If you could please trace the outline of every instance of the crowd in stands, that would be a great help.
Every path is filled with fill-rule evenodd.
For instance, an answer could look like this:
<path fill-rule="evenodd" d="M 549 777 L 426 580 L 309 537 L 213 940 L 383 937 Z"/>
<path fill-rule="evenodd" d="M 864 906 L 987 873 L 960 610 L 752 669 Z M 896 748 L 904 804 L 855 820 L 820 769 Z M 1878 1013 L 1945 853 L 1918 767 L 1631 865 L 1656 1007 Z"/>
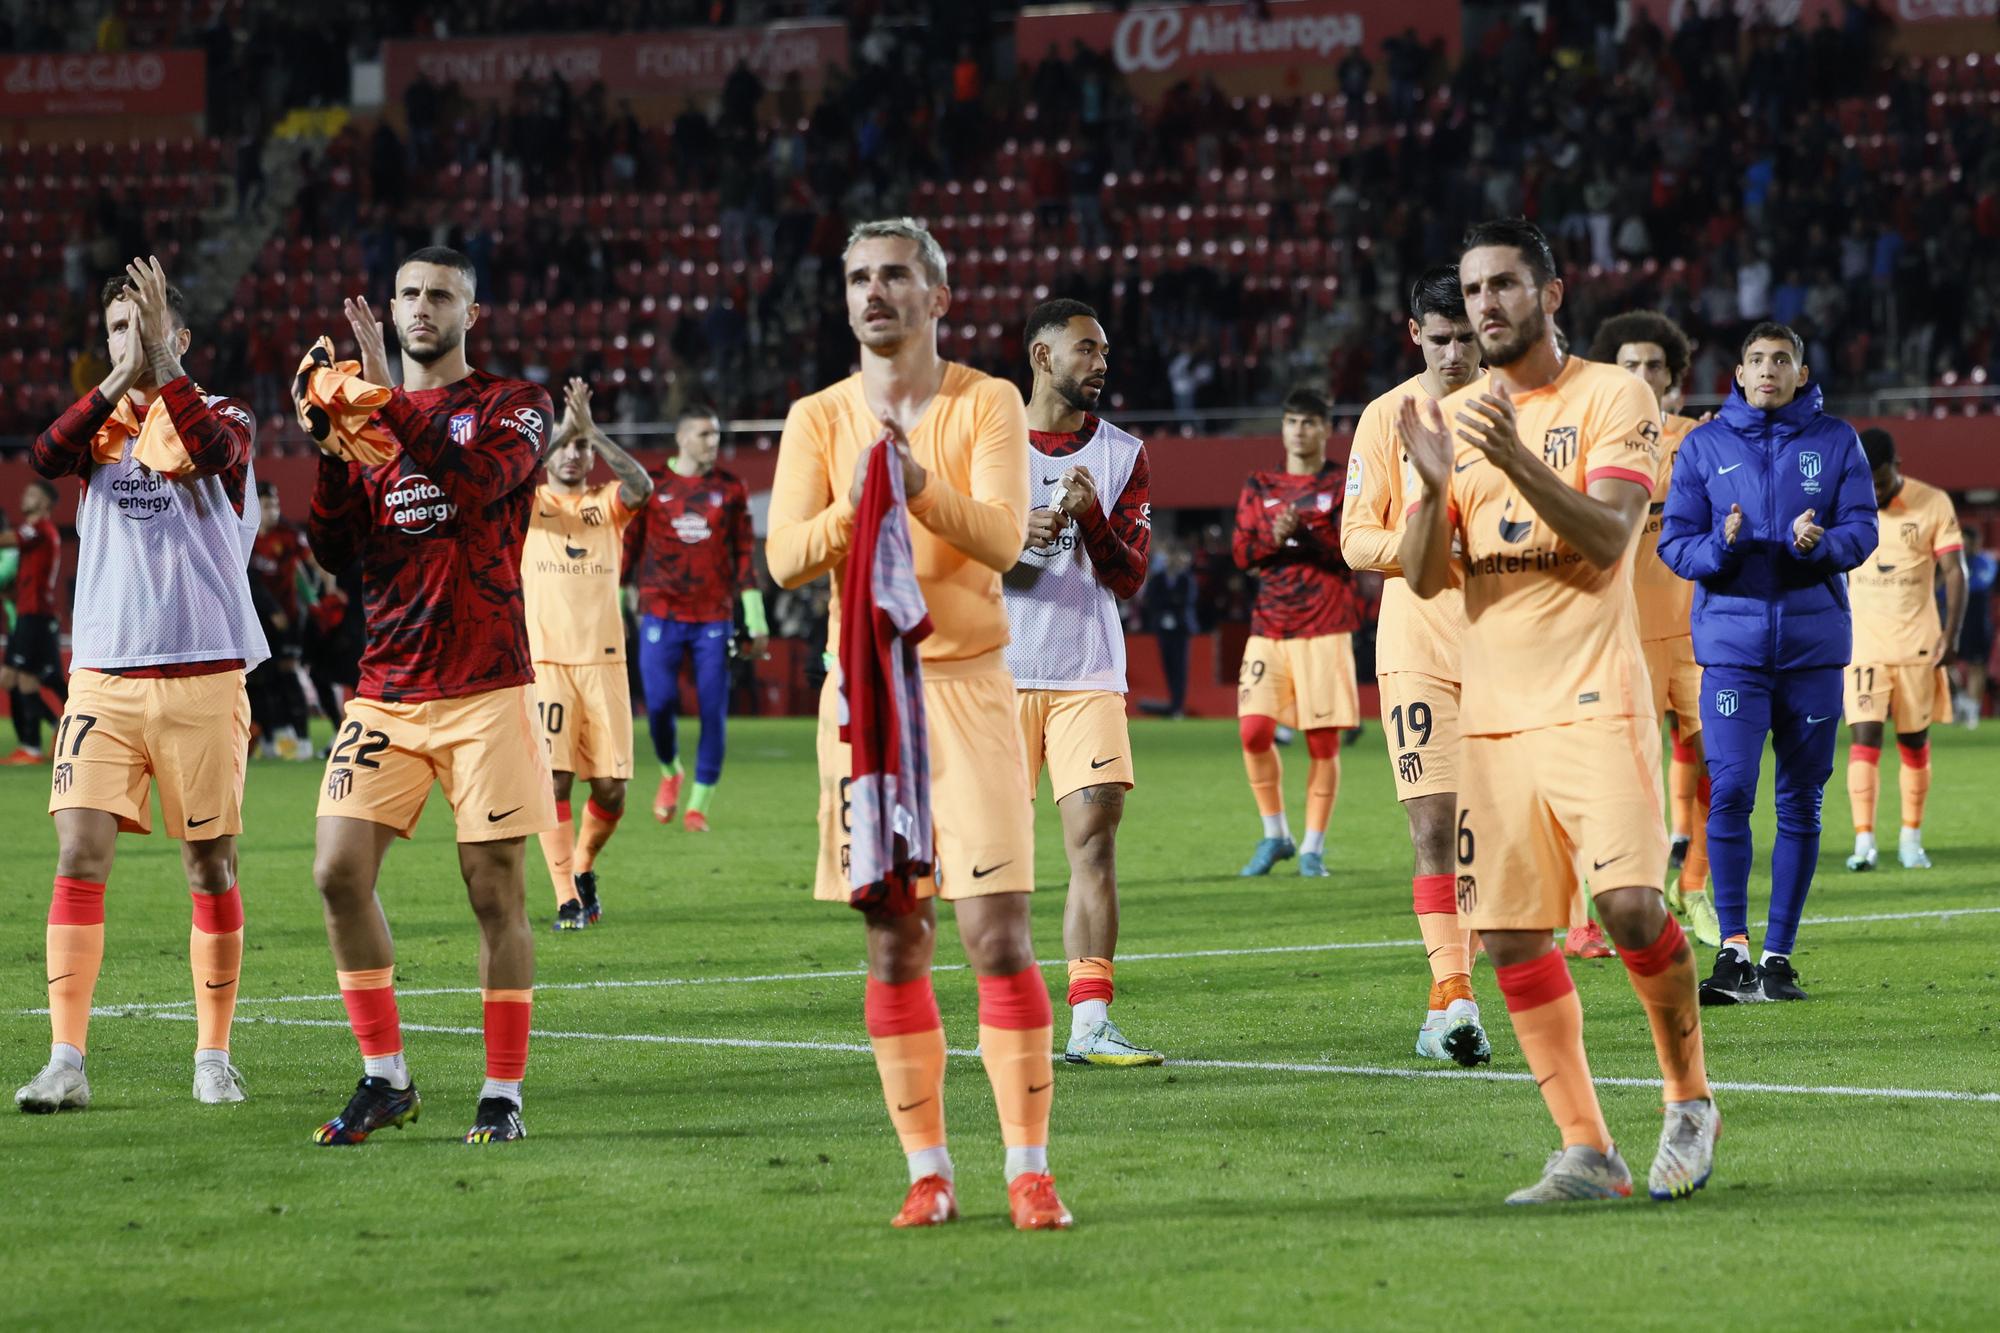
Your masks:
<path fill-rule="evenodd" d="M 1561 323 L 1582 344 L 1601 317 L 1638 304 L 1665 309 L 1697 338 L 1692 394 L 1724 389 L 1739 330 L 1765 317 L 1794 324 L 1831 392 L 1985 381 L 2000 369 L 2000 73 L 1991 57 L 1909 60 L 1890 53 L 1891 19 L 1871 4 L 1813 28 L 1745 26 L 1725 4 L 1666 33 L 1644 19 L 1618 33 L 1602 5 L 1558 0 L 1539 29 L 1503 11 L 1452 64 L 1408 33 L 1345 57 L 1321 93 L 1243 99 L 1191 80 L 1144 106 L 1108 57 L 1082 48 L 1021 53 L 978 5 L 846 5 L 852 58 L 811 93 L 795 77 L 770 88 L 740 67 L 717 96 L 647 118 L 599 88 L 524 80 L 504 102 L 469 101 L 456 87 L 418 81 L 388 118 L 351 128 L 318 159 L 274 246 L 211 341 L 217 383 L 256 381 L 260 406 L 278 408 L 300 329 L 282 314 L 362 282 L 383 291 L 396 255 L 430 240 L 460 245 L 479 262 L 494 366 L 546 377 L 581 371 L 604 385 L 618 420 L 652 420 L 690 397 L 718 403 L 727 417 L 768 417 L 849 368 L 837 259 L 850 220 L 905 210 L 930 219 L 954 260 L 949 353 L 1001 374 L 1019 372 L 1018 321 L 1045 289 L 1088 300 L 1104 314 L 1115 349 L 1114 406 L 1169 410 L 1189 429 L 1312 380 L 1354 405 L 1408 373 L 1400 310 L 1405 283 L 1479 217 L 1525 213 L 1552 234 L 1571 284 Z M 605 8 L 496 1 L 413 6 L 354 0 L 312 9 L 359 51 L 379 35 L 744 19 L 829 8 L 625 2 Z M 323 36 L 316 62 L 285 55 L 306 22 L 300 7 L 236 0 L 187 41 L 226 28 L 232 72 L 294 83 L 239 99 L 264 123 L 272 107 L 336 99 Z"/>

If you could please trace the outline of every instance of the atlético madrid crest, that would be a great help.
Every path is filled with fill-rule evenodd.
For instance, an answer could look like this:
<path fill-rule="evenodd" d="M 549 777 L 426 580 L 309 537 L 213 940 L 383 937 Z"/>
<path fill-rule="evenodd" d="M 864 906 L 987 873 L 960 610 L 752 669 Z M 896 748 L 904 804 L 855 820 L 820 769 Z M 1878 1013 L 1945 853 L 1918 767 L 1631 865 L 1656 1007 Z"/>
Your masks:
<path fill-rule="evenodd" d="M 476 413 L 472 411 L 462 411 L 452 415 L 448 424 L 449 436 L 453 443 L 464 446 L 472 439 L 476 428 Z"/>

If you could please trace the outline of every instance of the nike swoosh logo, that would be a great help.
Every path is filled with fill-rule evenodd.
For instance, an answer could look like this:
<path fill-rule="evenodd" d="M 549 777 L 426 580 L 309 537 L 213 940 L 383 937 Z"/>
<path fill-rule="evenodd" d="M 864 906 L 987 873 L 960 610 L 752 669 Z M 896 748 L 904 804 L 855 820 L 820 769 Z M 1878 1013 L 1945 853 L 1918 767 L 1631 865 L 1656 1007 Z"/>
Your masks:
<path fill-rule="evenodd" d="M 1460 473 L 1475 465 L 1479 460 L 1473 459 L 1461 464 L 1456 464 L 1453 469 L 1454 473 Z"/>
<path fill-rule="evenodd" d="M 489 812 L 487 818 L 489 823 L 496 823 L 519 811 L 522 807 L 517 806 L 506 811 L 497 813 Z"/>
<path fill-rule="evenodd" d="M 1600 861 L 1593 861 L 1593 870 L 1601 870 L 1606 866 L 1622 859 L 1623 854 Z"/>
<path fill-rule="evenodd" d="M 1681 1030 L 1680 1036 L 1684 1040 L 1694 1033 L 1698 1027 L 1698 1023 L 1690 1023 Z"/>
<path fill-rule="evenodd" d="M 221 982 L 205 982 L 205 987 L 210 990 L 226 988 L 237 983 L 233 980 Z"/>
<path fill-rule="evenodd" d="M 48 979 L 48 985 L 53 985 L 77 974 L 72 972 Z"/>
<path fill-rule="evenodd" d="M 1283 502 L 1278 499 L 1273 498 L 1264 500 L 1264 507 L 1269 508 L 1275 508 Z"/>
<path fill-rule="evenodd" d="M 1717 469 L 1717 475 L 1725 475 L 1743 466 L 1741 462 L 1724 467 Z"/>
<path fill-rule="evenodd" d="M 1062 480 L 1060 476 L 1056 478 L 1041 478 L 1041 484 L 1045 485 L 1053 485 Z"/>
<path fill-rule="evenodd" d="M 553 518 L 559 515 L 549 511 L 538 511 L 540 517 L 547 518 Z"/>
<path fill-rule="evenodd" d="M 1452 946 L 1438 946 L 1438 947 L 1427 952 L 1427 957 L 1434 957 L 1435 953 L 1441 951 L 1443 948 Z"/>
<path fill-rule="evenodd" d="M 189 820 L 186 827 L 193 828 L 200 827 L 210 822 L 214 822 L 220 816 L 213 816 L 198 820 Z"/>
<path fill-rule="evenodd" d="M 906 1112 L 921 1106 L 933 1099 L 927 1097 L 916 1102 L 907 1104 L 903 1104 L 899 1103 L 897 1109 L 900 1112 Z"/>
<path fill-rule="evenodd" d="M 1556 1072 L 1537 1080 L 1537 1087 L 1539 1088 L 1545 1085 L 1549 1081 L 1556 1077 Z"/>
<path fill-rule="evenodd" d="M 1093 760 L 1090 765 L 1093 770 L 1102 768 L 1104 766 L 1115 761 L 1122 756 L 1113 756 L 1108 758 L 1100 760 Z"/>
<path fill-rule="evenodd" d="M 1052 1087 L 1052 1081 L 1041 1085 L 1030 1085 L 1028 1091 L 1031 1095 L 1039 1093 Z"/>
<path fill-rule="evenodd" d="M 1813 725 L 1830 720 L 1832 715 L 1820 717 L 1809 716 L 1806 720 L 1808 725 Z"/>
<path fill-rule="evenodd" d="M 998 863 L 992 866 L 981 868 L 975 867 L 972 871 L 972 878 L 977 879 L 983 878 L 1006 866 L 1011 864 L 1011 860 L 1006 862 Z"/>
<path fill-rule="evenodd" d="M 1893 572 L 1898 567 L 1894 564 L 1878 562 L 1876 566 L 1879 572 L 1885 574 Z"/>

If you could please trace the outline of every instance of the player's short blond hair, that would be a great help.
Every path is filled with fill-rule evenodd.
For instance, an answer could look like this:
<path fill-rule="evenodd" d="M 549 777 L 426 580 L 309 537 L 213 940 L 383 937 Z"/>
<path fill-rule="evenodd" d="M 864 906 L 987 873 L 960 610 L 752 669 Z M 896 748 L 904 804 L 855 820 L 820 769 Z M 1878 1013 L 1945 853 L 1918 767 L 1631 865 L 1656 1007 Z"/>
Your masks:
<path fill-rule="evenodd" d="M 843 266 L 854 247 L 863 241 L 873 239 L 902 239 L 915 243 L 920 261 L 932 286 L 945 286 L 947 281 L 947 258 L 941 246 L 923 221 L 909 216 L 858 223 L 851 231 L 843 255 Z"/>

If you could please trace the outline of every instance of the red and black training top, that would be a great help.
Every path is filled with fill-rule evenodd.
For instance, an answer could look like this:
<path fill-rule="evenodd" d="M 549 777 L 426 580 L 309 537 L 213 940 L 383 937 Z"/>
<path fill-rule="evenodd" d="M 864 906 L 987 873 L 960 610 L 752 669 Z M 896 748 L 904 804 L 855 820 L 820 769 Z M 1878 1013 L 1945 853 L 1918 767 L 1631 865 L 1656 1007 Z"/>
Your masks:
<path fill-rule="evenodd" d="M 733 599 L 740 590 L 755 587 L 752 559 L 753 533 L 746 487 L 737 477 L 719 468 L 686 477 L 669 468 L 654 475 L 655 489 L 626 530 L 627 567 L 638 590 L 638 610 L 645 616 L 691 622 L 729 621 L 734 617 Z"/>
<path fill-rule="evenodd" d="M 1362 622 L 1350 569 L 1339 552 L 1339 527 L 1344 472 L 1331 460 L 1311 475 L 1262 470 L 1249 475 L 1239 498 L 1232 549 L 1236 565 L 1260 579 L 1252 614 L 1252 634 L 1273 639 L 1294 639 L 1355 632 Z M 1287 508 L 1298 514 L 1299 524 L 1287 543 L 1279 544 L 1272 529 L 1277 514 Z"/>
<path fill-rule="evenodd" d="M 322 456 L 307 532 L 315 555 L 330 572 L 361 560 L 366 639 L 358 691 L 361 696 L 396 703 L 460 697 L 533 681 L 521 585 L 521 563 L 538 468 L 553 417 L 550 396 L 534 383 L 477 372 L 439 390 L 397 391 L 370 421 L 392 433 L 403 449 L 395 459 L 373 467 Z"/>

